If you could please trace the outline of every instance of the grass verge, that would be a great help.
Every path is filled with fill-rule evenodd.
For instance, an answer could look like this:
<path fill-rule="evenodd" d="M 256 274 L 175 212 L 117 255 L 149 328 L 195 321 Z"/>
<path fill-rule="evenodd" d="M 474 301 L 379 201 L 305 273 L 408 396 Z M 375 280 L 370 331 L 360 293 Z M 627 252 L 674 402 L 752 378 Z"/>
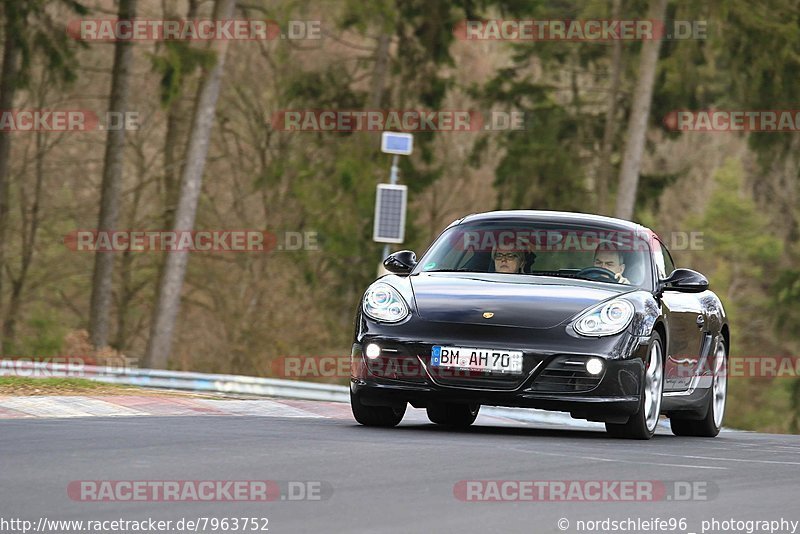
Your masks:
<path fill-rule="evenodd" d="M 15 377 L 0 377 L 0 396 L 28 396 L 51 395 L 119 395 L 142 394 L 145 390 L 131 386 L 108 384 L 80 378 L 37 378 Z"/>

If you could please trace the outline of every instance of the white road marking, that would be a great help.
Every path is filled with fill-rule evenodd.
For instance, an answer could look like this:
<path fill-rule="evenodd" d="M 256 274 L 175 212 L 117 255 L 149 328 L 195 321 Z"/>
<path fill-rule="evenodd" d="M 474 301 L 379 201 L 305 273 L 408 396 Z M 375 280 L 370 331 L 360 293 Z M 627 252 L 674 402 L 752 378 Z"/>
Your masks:
<path fill-rule="evenodd" d="M 614 459 L 589 456 L 570 454 L 553 453 L 543 452 L 539 450 L 533 450 L 518 448 L 513 448 L 516 450 L 520 450 L 529 453 L 577 459 L 596 461 L 631 464 L 638 465 L 674 467 L 681 467 L 695 469 L 722 470 L 729 470 L 725 467 L 689 465 L 685 464 L 674 464 L 647 462 L 642 462 Z"/>
<path fill-rule="evenodd" d="M 285 417 L 310 418 L 327 418 L 324 416 L 320 415 L 271 400 L 255 400 L 241 401 L 200 399 L 195 402 L 197 402 L 223 412 L 227 415 L 248 416 Z"/>
<path fill-rule="evenodd" d="M 734 462 L 755 463 L 768 464 L 789 465 L 796 465 L 800 466 L 800 462 L 791 462 L 775 460 L 758 460 L 748 459 L 726 458 L 710 457 L 686 455 L 678 455 L 652 452 L 651 454 L 661 456 L 675 457 L 692 459 L 696 459 L 716 461 L 727 461 Z"/>

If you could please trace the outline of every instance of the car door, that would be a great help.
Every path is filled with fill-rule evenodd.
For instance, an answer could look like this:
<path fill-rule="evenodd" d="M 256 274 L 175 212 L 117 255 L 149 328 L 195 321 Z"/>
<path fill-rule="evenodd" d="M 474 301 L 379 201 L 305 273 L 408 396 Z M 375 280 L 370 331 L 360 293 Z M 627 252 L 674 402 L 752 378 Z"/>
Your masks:
<path fill-rule="evenodd" d="M 688 388 L 701 363 L 701 355 L 704 343 L 705 319 L 700 301 L 697 294 L 674 291 L 664 291 L 661 298 L 667 325 L 668 341 L 666 351 L 665 380 L 664 391 L 680 391 Z M 654 238 L 653 254 L 656 271 L 660 279 L 665 279 L 674 269 L 674 263 L 669 252 L 662 242 Z"/>

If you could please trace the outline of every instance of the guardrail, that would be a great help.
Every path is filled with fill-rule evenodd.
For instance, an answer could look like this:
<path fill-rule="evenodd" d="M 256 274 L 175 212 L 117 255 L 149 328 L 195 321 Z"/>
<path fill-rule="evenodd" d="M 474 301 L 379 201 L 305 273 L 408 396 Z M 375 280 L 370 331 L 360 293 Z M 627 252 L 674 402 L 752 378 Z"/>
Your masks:
<path fill-rule="evenodd" d="M 107 366 L 97 366 L 69 363 L 34 362 L 25 360 L 5 360 L 0 360 L 0 376 L 82 378 L 107 383 L 198 392 L 209 392 L 235 394 L 245 394 L 285 398 L 341 402 L 349 402 L 349 389 L 345 386 L 279 379 L 220 374 L 211 374 L 150 369 Z"/>
<path fill-rule="evenodd" d="M 80 363 L 67 364 L 0 359 L 0 376 L 82 378 L 107 383 L 165 389 L 199 392 L 238 394 L 321 401 L 349 402 L 349 388 L 345 386 L 280 379 L 253 377 L 238 375 L 214 374 L 122 367 L 84 365 Z M 571 419 L 569 414 L 532 409 L 487 407 L 480 413 L 540 424 L 564 425 L 572 427 L 600 429 L 603 424 Z M 659 423 L 664 428 L 668 428 L 666 420 Z"/>

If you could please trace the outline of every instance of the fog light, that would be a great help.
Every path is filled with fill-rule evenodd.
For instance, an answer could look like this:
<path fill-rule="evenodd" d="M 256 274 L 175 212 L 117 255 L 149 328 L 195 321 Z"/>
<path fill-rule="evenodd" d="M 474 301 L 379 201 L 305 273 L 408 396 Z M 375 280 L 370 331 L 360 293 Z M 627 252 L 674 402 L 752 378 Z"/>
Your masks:
<path fill-rule="evenodd" d="M 380 356 L 381 350 L 377 344 L 371 343 L 366 346 L 365 350 L 365 354 L 369 359 L 374 359 Z"/>
<path fill-rule="evenodd" d="M 601 359 L 595 358 L 590 358 L 586 363 L 586 369 L 588 373 L 592 375 L 596 375 L 600 374 L 603 370 L 603 363 Z"/>

